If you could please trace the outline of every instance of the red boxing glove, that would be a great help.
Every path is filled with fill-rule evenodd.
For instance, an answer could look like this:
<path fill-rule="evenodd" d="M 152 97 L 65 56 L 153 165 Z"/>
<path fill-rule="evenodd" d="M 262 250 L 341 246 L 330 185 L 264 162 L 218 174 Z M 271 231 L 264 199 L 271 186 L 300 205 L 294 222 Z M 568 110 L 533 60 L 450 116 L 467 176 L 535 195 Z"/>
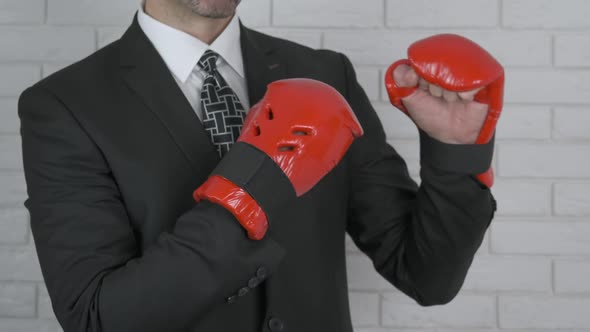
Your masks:
<path fill-rule="evenodd" d="M 238 142 L 247 143 L 268 156 L 282 171 L 287 176 L 293 187 L 297 196 L 301 196 L 308 191 L 338 164 L 355 138 L 362 135 L 363 131 L 356 117 L 344 97 L 332 87 L 324 83 L 309 79 L 285 79 L 269 84 L 264 98 L 251 108 L 245 120 Z M 251 239 L 261 239 L 269 226 L 266 215 L 258 203 L 247 191 L 218 175 L 214 175 L 193 193 L 197 201 L 206 199 L 222 205 L 232 213 L 246 230 Z"/>
<path fill-rule="evenodd" d="M 268 91 L 262 101 L 253 107 L 246 118 L 241 136 L 238 140 L 246 142 L 256 147 L 270 156 L 290 179 L 299 197 L 310 189 L 341 160 L 354 138 L 361 136 L 363 131 L 356 117 L 344 97 L 332 87 L 324 83 L 308 79 L 289 79 L 271 83 L 268 87 Z"/>
<path fill-rule="evenodd" d="M 500 63 L 485 50 L 472 41 L 461 36 L 450 34 L 440 34 L 421 40 L 411 45 L 408 50 L 408 59 L 400 60 L 390 66 L 385 76 L 385 83 L 391 103 L 404 112 L 409 115 L 401 100 L 413 93 L 418 87 L 398 87 L 393 78 L 393 72 L 398 65 L 405 64 L 411 66 L 418 75 L 430 83 L 437 85 L 447 90 L 457 92 L 465 92 L 482 88 L 476 95 L 474 101 L 489 105 L 487 116 L 476 140 L 475 144 L 486 144 L 493 136 L 497 122 L 503 107 L 504 71 Z M 484 173 L 477 175 L 477 179 L 488 187 L 492 187 L 494 178 L 493 172 L 491 168 Z"/>

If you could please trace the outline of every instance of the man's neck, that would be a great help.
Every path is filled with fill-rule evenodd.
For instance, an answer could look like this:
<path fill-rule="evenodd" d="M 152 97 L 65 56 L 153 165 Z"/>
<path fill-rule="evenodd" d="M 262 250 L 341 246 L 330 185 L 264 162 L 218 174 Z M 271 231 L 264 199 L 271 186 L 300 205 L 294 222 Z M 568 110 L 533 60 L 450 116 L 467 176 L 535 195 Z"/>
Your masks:
<path fill-rule="evenodd" d="M 209 45 L 222 33 L 233 17 L 216 19 L 201 16 L 183 7 L 175 5 L 173 1 L 145 1 L 144 9 L 145 13 L 157 20 L 165 24 L 189 34 Z"/>

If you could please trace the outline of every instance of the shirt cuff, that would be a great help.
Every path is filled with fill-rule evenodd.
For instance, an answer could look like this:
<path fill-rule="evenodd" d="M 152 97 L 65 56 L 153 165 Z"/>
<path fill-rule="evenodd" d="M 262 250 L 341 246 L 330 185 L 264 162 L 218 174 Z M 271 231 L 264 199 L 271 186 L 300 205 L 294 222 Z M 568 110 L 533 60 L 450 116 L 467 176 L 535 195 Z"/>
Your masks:
<path fill-rule="evenodd" d="M 421 166 L 427 165 L 440 170 L 456 173 L 469 174 L 479 174 L 485 172 L 490 168 L 493 155 L 495 134 L 489 142 L 485 144 L 446 144 L 431 137 L 425 132 L 419 129 L 420 135 L 420 152 Z"/>

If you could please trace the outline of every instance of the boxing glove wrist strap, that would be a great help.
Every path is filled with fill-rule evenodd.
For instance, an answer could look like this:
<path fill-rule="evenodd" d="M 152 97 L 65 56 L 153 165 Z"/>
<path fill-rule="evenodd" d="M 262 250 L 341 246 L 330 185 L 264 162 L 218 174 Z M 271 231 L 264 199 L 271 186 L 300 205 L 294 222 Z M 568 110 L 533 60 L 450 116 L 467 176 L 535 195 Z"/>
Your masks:
<path fill-rule="evenodd" d="M 206 182 L 193 192 L 193 198 L 198 202 L 204 199 L 222 206 L 230 212 L 247 232 L 249 238 L 255 240 L 259 240 L 263 238 L 268 227 L 268 220 L 264 212 L 253 198 L 247 192 L 230 181 L 220 176 L 215 175 L 208 178 Z"/>
<path fill-rule="evenodd" d="M 244 142 L 236 142 L 212 172 L 209 179 L 195 192 L 194 197 L 197 200 L 201 198 L 213 201 L 218 204 L 222 205 L 231 212 L 248 232 L 249 237 L 253 239 L 260 239 L 265 234 L 260 234 L 260 230 L 264 229 L 275 220 L 288 202 L 296 198 L 294 189 L 288 178 L 274 161 L 264 153 L 253 146 Z M 219 191 L 205 188 L 219 186 L 223 187 Z M 237 197 L 245 198 L 246 202 L 241 202 Z M 237 202 L 226 202 L 230 199 Z M 198 190 L 204 187 L 202 191 Z"/>

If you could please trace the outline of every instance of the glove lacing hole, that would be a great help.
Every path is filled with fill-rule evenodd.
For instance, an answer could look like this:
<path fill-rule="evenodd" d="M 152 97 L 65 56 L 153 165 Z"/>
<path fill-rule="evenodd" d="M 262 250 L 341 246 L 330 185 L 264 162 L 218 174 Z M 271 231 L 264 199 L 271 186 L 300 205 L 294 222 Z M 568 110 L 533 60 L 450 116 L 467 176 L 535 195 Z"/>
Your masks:
<path fill-rule="evenodd" d="M 298 136 L 310 136 L 314 135 L 314 133 L 313 129 L 305 127 L 295 127 L 293 128 L 292 129 L 292 134 Z"/>
<path fill-rule="evenodd" d="M 278 146 L 278 151 L 283 152 L 291 152 L 297 149 L 299 147 L 295 144 L 283 143 Z"/>

